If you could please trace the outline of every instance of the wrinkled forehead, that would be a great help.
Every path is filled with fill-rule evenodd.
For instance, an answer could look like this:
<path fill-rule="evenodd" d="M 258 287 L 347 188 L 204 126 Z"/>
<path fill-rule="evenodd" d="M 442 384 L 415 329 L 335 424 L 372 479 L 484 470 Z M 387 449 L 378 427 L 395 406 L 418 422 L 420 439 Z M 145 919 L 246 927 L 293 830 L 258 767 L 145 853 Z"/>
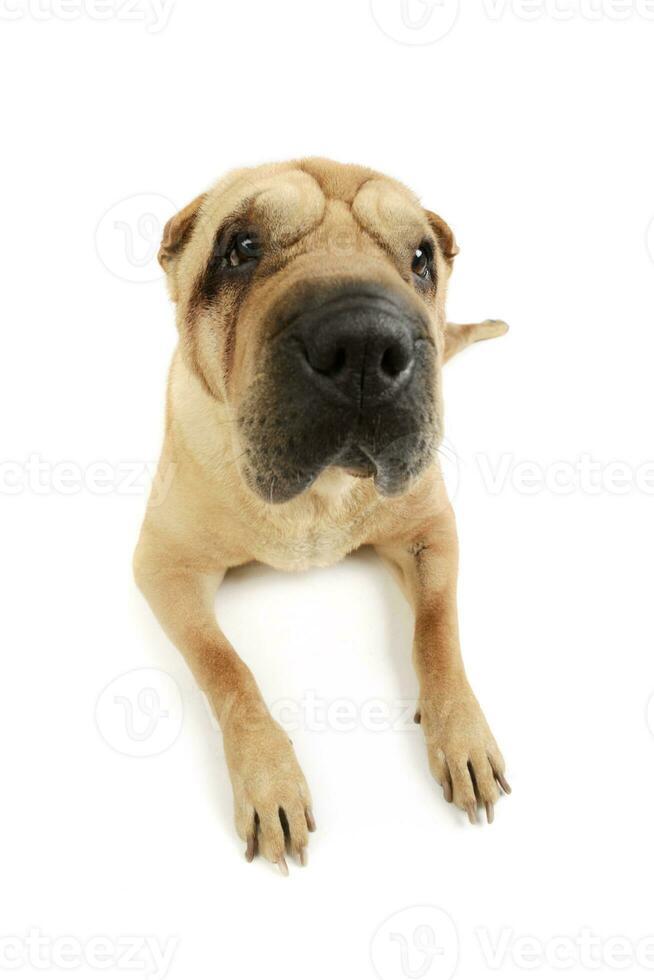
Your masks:
<path fill-rule="evenodd" d="M 289 246 L 321 225 L 325 217 L 330 198 L 313 176 L 299 169 L 279 171 L 273 169 L 260 172 L 239 172 L 224 179 L 209 193 L 203 205 L 197 230 L 200 245 L 211 245 L 218 230 L 229 222 L 247 222 L 260 229 L 272 243 L 280 247 Z M 400 184 L 381 175 L 363 181 L 347 202 L 354 219 L 369 235 L 395 249 L 409 241 L 419 242 L 427 227 L 424 211 L 413 194 Z"/>
<path fill-rule="evenodd" d="M 401 185 L 386 178 L 382 178 L 369 181 L 360 189 L 352 204 L 352 212 L 359 223 L 373 238 L 380 238 L 395 251 L 399 252 L 409 244 L 418 245 L 429 229 L 425 212 L 414 195 Z"/>
<path fill-rule="evenodd" d="M 268 173 L 239 175 L 218 184 L 209 194 L 203 210 L 203 224 L 214 231 L 228 221 L 247 220 L 267 231 L 270 236 L 282 245 L 290 243 L 319 224 L 322 219 L 325 208 L 325 198 L 318 184 L 307 174 L 297 170 L 280 173 Z"/>

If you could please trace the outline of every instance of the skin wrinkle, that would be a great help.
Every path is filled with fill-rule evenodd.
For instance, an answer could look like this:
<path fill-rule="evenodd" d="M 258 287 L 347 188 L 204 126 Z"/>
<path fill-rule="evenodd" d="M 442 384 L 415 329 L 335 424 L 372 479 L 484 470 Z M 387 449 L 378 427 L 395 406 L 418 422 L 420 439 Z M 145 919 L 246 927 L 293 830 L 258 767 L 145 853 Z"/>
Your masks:
<path fill-rule="evenodd" d="M 224 344 L 223 351 L 224 367 L 223 374 L 225 387 L 227 388 L 232 370 L 235 348 L 235 339 L 238 319 L 239 305 L 237 296 L 232 293 L 231 298 L 230 309 L 227 316 L 224 331 Z"/>
<path fill-rule="evenodd" d="M 438 292 L 416 291 L 409 268 L 398 268 L 400 250 L 410 258 L 410 240 L 390 257 L 352 213 L 356 198 L 373 184 L 389 197 L 388 213 L 398 215 L 403 200 L 414 218 L 420 205 L 407 189 L 368 170 L 313 159 L 246 170 L 230 175 L 168 223 L 162 262 L 177 309 L 180 343 L 169 374 L 165 440 L 156 483 L 170 487 L 162 500 L 152 495 L 134 558 L 135 578 L 169 638 L 182 652 L 219 719 L 234 796 L 235 824 L 250 860 L 257 853 L 285 870 L 284 842 L 301 863 L 313 821 L 310 792 L 288 736 L 272 718 L 251 673 L 226 638 L 215 618 L 214 594 L 226 571 L 257 560 L 284 571 L 329 566 L 363 545 L 371 545 L 393 569 L 415 613 L 413 657 L 419 684 L 418 710 L 432 776 L 442 785 L 445 797 L 473 819 L 480 801 L 491 818 L 499 783 L 507 790 L 502 756 L 466 678 L 460 652 L 456 604 L 458 553 L 455 525 L 435 450 L 441 432 L 440 371 L 442 362 L 472 342 L 506 332 L 498 321 L 458 325 L 445 322 L 445 294 L 451 266 L 435 248 L 439 277 Z M 366 316 L 393 317 L 390 306 L 374 306 L 380 295 L 394 295 L 428 327 L 428 344 L 416 341 L 411 384 L 366 411 L 366 400 L 331 402 L 310 374 L 289 341 L 273 335 L 276 324 L 341 292 L 365 287 L 368 301 L 356 312 L 366 330 L 371 328 Z M 242 199 L 261 193 L 262 224 L 270 220 L 272 238 L 308 216 L 309 227 L 275 254 L 289 260 L 266 275 L 265 258 L 250 279 L 216 296 L 208 307 L 192 302 L 197 282 L 214 247 L 216 233 Z M 364 450 L 384 463 L 383 486 L 335 465 L 354 430 Z M 455 242 L 447 226 L 435 215 L 431 217 L 447 241 Z M 279 497 L 285 480 L 293 494 Z M 172 466 L 174 479 L 163 480 Z"/>
<path fill-rule="evenodd" d="M 185 348 L 189 351 L 191 363 L 195 372 L 207 394 L 217 401 L 221 400 L 210 384 L 203 370 L 199 355 L 197 336 L 193 323 L 190 319 L 190 312 L 185 318 L 185 334 L 182 339 Z"/>
<path fill-rule="evenodd" d="M 332 193 L 327 193 L 327 186 L 333 191 L 333 181 L 330 182 L 324 179 L 320 180 L 307 162 L 301 162 L 300 169 L 314 179 L 326 197 L 337 197 Z M 358 194 L 363 187 L 372 180 L 377 178 L 368 174 L 362 180 L 360 184 L 356 187 L 351 195 L 339 196 L 336 199 L 344 201 L 345 203 L 352 204 Z"/>
<path fill-rule="evenodd" d="M 363 232 L 371 238 L 377 245 L 394 263 L 397 262 L 397 257 L 392 247 L 383 237 L 380 233 L 370 229 L 363 224 L 356 212 L 352 211 L 352 217 Z M 409 282 L 409 277 L 407 274 L 406 281 Z"/>

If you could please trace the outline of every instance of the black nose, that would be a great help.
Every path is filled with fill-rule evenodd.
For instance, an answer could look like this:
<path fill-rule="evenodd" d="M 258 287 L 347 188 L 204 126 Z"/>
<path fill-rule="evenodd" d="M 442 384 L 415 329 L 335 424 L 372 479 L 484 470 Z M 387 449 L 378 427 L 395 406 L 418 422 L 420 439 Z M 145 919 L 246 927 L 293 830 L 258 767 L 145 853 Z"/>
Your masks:
<path fill-rule="evenodd" d="M 385 298 L 361 296 L 357 297 L 344 297 L 304 314 L 296 321 L 294 333 L 300 340 L 300 350 L 319 385 L 353 401 L 372 403 L 392 397 L 410 381 L 414 366 L 416 334 L 415 323 L 401 308 Z"/>

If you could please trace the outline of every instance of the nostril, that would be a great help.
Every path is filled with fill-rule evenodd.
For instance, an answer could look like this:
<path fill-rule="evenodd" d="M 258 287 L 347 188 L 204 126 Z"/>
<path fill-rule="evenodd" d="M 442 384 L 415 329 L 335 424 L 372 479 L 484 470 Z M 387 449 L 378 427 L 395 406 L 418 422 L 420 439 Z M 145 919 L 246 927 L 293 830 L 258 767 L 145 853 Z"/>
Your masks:
<path fill-rule="evenodd" d="M 385 349 L 382 355 L 380 366 L 382 373 L 390 377 L 395 377 L 401 373 L 410 363 L 410 354 L 402 345 L 394 344 Z"/>
<path fill-rule="evenodd" d="M 335 352 L 332 363 L 327 370 L 327 373 L 334 375 L 338 374 L 345 367 L 347 356 L 345 348 L 339 347 Z"/>
<path fill-rule="evenodd" d="M 307 352 L 307 359 L 312 369 L 316 372 L 330 377 L 334 377 L 340 374 L 346 365 L 347 359 L 347 350 L 343 347 L 338 347 L 317 351 Z"/>

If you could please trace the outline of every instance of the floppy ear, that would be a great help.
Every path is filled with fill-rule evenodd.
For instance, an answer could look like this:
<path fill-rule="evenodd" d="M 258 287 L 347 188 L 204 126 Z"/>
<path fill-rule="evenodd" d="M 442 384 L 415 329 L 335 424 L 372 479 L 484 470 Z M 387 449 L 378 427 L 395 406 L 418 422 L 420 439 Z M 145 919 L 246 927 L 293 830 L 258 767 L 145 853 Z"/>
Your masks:
<path fill-rule="evenodd" d="M 161 245 L 158 254 L 158 261 L 166 272 L 170 271 L 170 265 L 186 243 L 192 231 L 201 205 L 206 195 L 201 194 L 174 216 L 168 220 L 164 228 Z"/>
<path fill-rule="evenodd" d="M 430 225 L 433 229 L 448 265 L 451 267 L 455 256 L 459 253 L 459 248 L 456 242 L 454 234 L 448 224 L 438 215 L 426 209 L 426 214 Z"/>

